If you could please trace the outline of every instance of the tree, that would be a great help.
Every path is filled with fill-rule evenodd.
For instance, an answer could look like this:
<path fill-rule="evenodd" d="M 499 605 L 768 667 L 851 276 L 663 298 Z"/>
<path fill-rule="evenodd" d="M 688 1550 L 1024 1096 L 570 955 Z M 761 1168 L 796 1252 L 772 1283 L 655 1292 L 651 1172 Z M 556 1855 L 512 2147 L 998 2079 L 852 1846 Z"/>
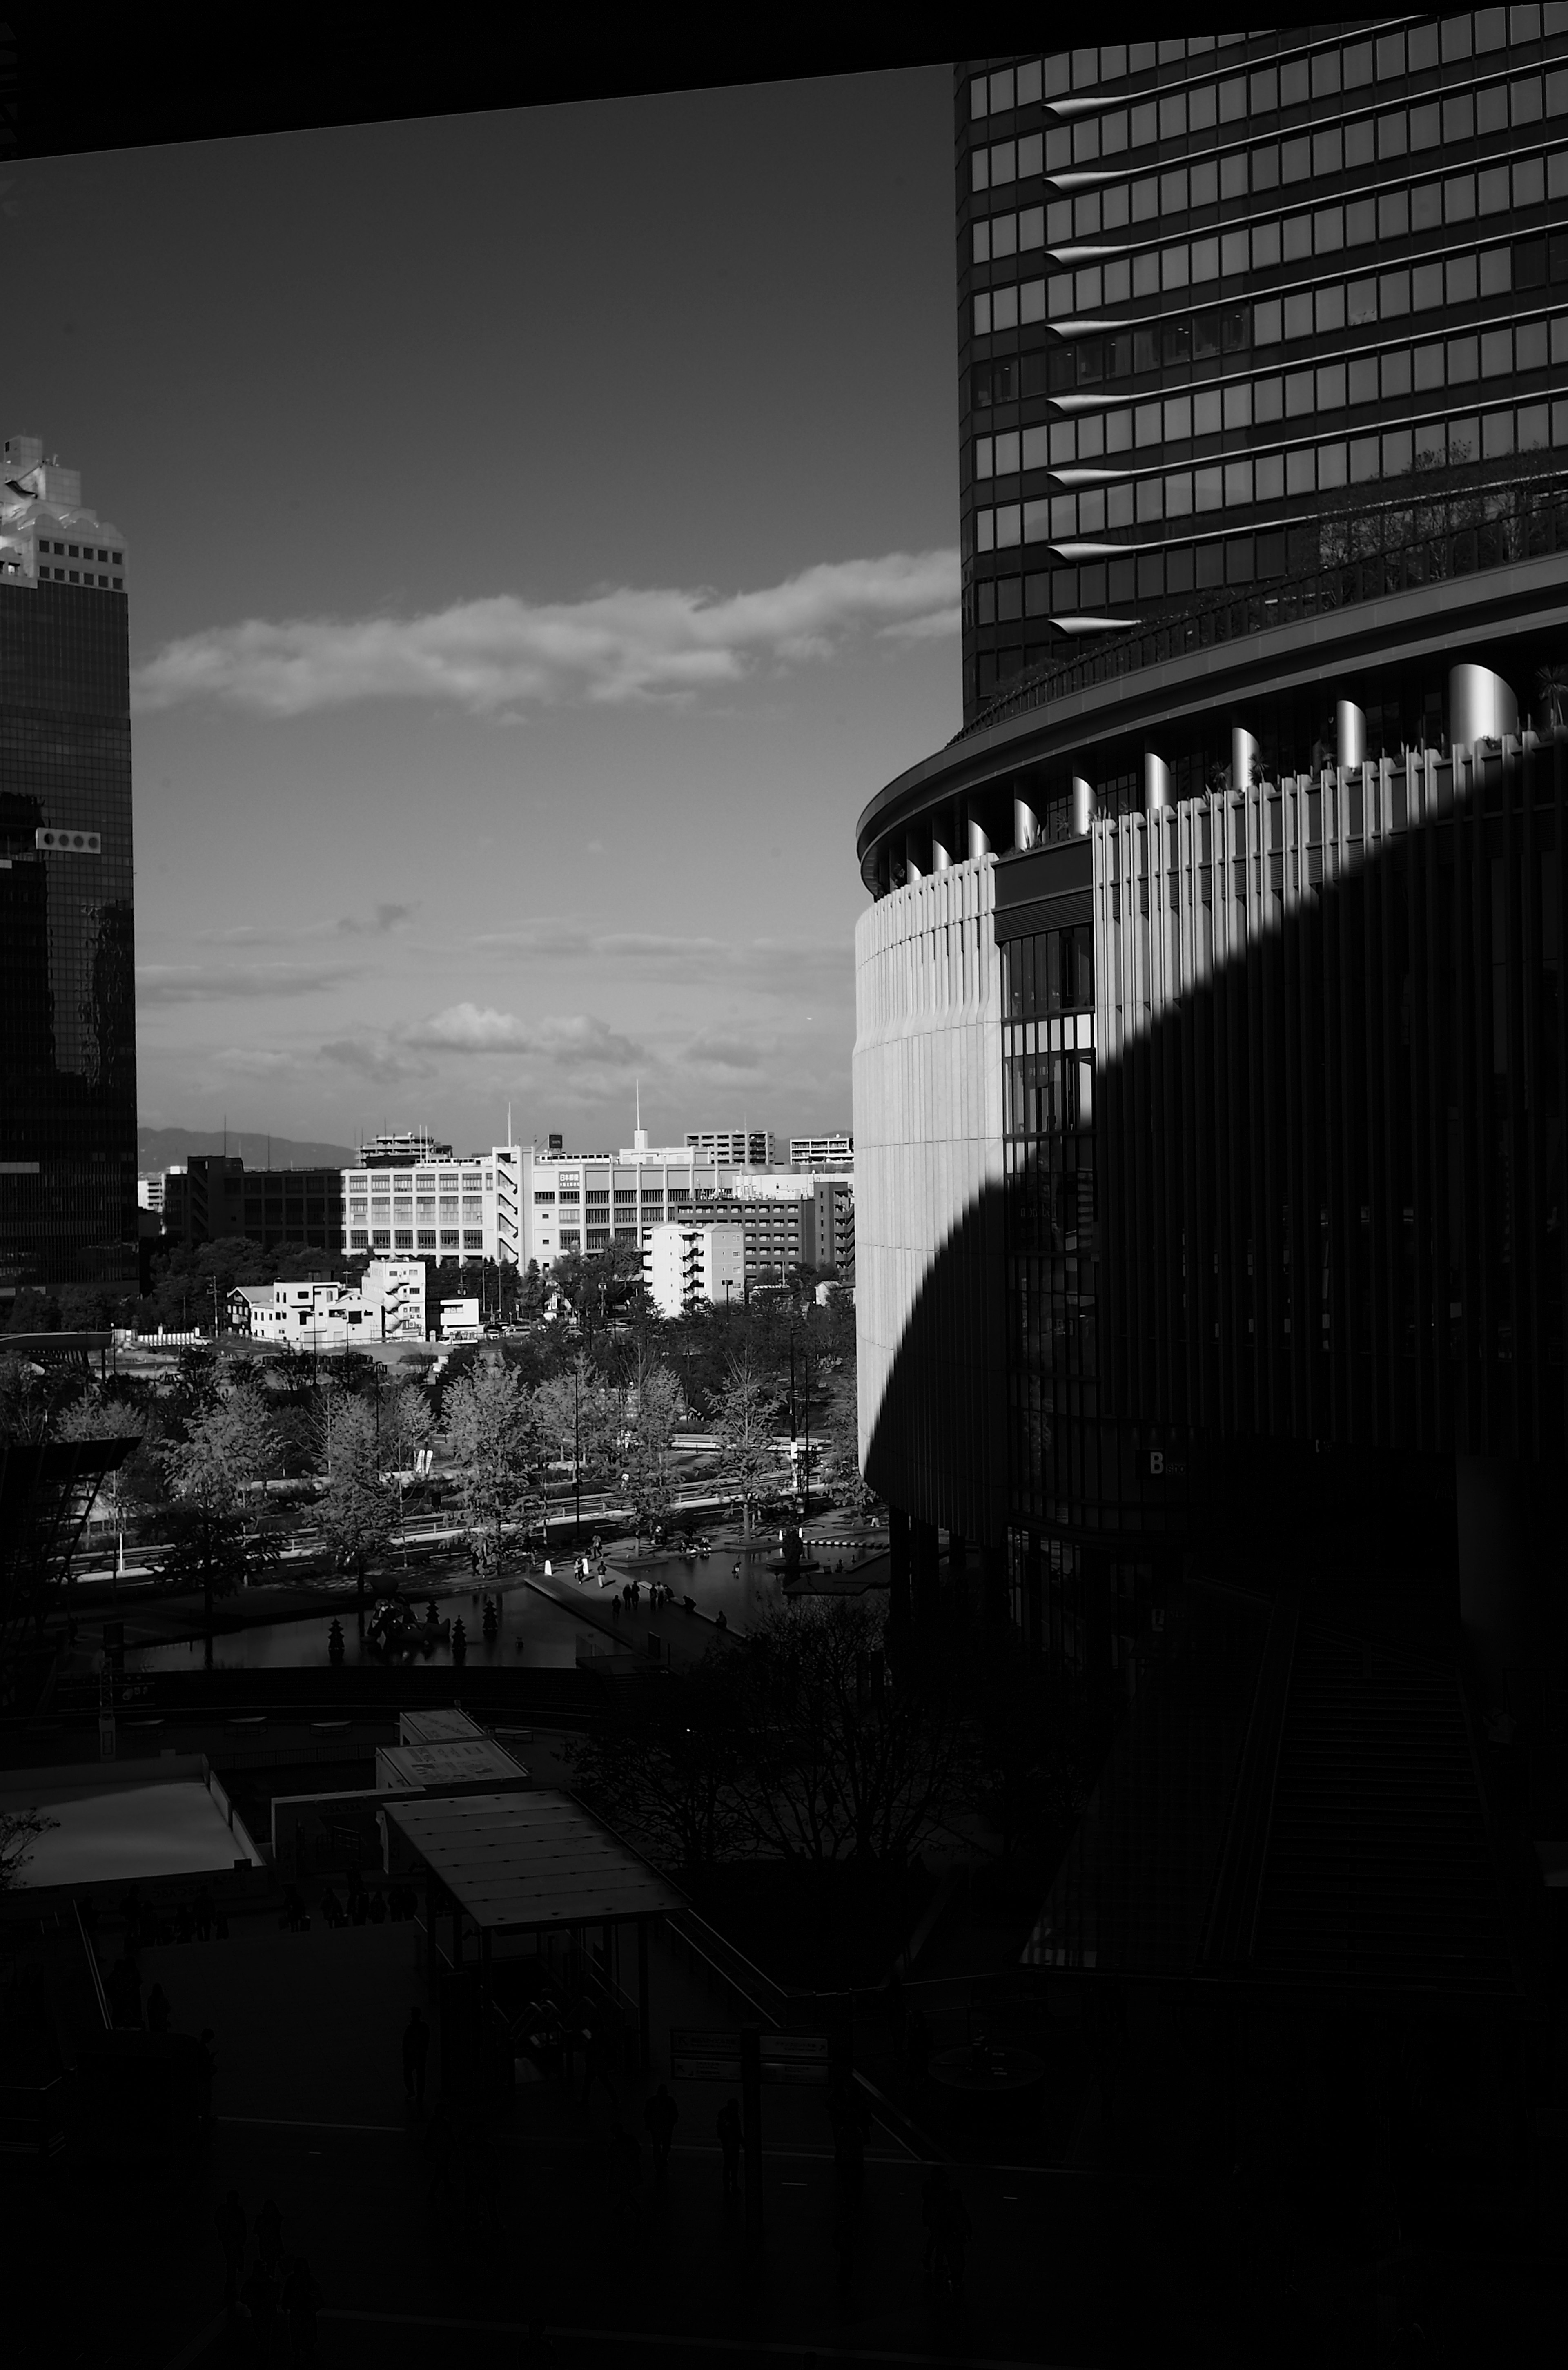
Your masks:
<path fill-rule="evenodd" d="M 686 1409 L 679 1381 L 673 1370 L 644 1351 L 628 1393 L 628 1426 L 625 1450 L 625 1472 L 639 1534 L 667 1520 L 674 1507 L 674 1478 L 671 1457 L 674 1430 Z"/>
<path fill-rule="evenodd" d="M 744 1744 L 730 1651 L 711 1650 L 700 1663 L 666 1674 L 645 1696 L 626 1722 L 575 1744 L 571 1761 L 578 1784 L 613 1823 L 637 1831 L 653 1858 L 690 1874 L 727 1855 L 743 1835 L 735 1794 Z"/>
<path fill-rule="evenodd" d="M 147 1429 L 145 1414 L 123 1400 L 83 1398 L 63 1410 L 56 1427 L 59 1438 L 69 1440 L 144 1437 Z M 140 1494 L 126 1465 L 116 1467 L 108 1478 L 109 1493 L 117 1536 L 117 1570 L 123 1567 L 123 1543 L 127 1508 L 135 1504 Z"/>
<path fill-rule="evenodd" d="M 720 1472 L 734 1484 L 745 1505 L 745 1521 L 749 1528 L 752 1505 L 778 1473 L 778 1453 L 775 1445 L 777 1384 L 761 1371 L 747 1342 L 740 1350 L 728 1360 L 724 1382 L 712 1403 L 714 1428 L 721 1444 Z"/>
<path fill-rule="evenodd" d="M 738 1677 L 748 1749 L 736 1804 L 757 1846 L 817 1869 L 846 1859 L 891 1870 L 901 1870 L 951 1808 L 958 1774 L 961 1731 L 957 1701 L 939 1670 L 920 1692 L 885 1685 L 885 1613 L 866 1597 L 810 1600 L 778 1611 L 740 1644 Z"/>
<path fill-rule="evenodd" d="M 170 1543 L 160 1565 L 164 1577 L 177 1586 L 202 1586 L 211 1656 L 212 1597 L 248 1584 L 255 1568 L 277 1561 L 278 1542 L 270 1532 L 251 1533 L 245 1520 L 244 1495 L 277 1464 L 279 1448 L 277 1433 L 263 1397 L 251 1386 L 241 1386 L 189 1421 L 187 1439 L 166 1449 L 162 1455 L 176 1503 L 170 1517 Z"/>
<path fill-rule="evenodd" d="M 60 1826 L 57 1819 L 40 1812 L 35 1807 L 28 1811 L 0 1811 L 0 1893 L 17 1886 L 38 1838 L 44 1833 Z"/>
<path fill-rule="evenodd" d="M 847 1386 L 836 1391 L 826 1410 L 823 1427 L 824 1443 L 833 1466 L 833 1482 L 852 1512 L 861 1515 L 878 1501 L 876 1494 L 864 1478 L 859 1461 L 858 1412 L 853 1375 Z"/>
<path fill-rule="evenodd" d="M 508 1531 L 526 1520 L 530 1503 L 537 1428 L 533 1405 L 516 1369 L 497 1358 L 476 1364 L 447 1390 L 444 1412 L 452 1460 L 469 1534 L 470 1548 L 476 1569 L 486 1575 L 498 1567 Z"/>
<path fill-rule="evenodd" d="M 561 1461 L 594 1467 L 606 1464 L 616 1451 L 620 1427 L 620 1409 L 601 1372 L 586 1355 L 580 1352 L 565 1371 L 541 1383 L 531 1396 L 535 1422 L 542 1439 Z"/>
<path fill-rule="evenodd" d="M 398 1509 L 398 1485 L 384 1478 L 374 1407 L 363 1399 L 337 1393 L 329 1426 L 330 1452 L 327 1486 L 317 1510 L 321 1529 L 335 1569 L 353 1573 L 361 1592 L 368 1567 L 390 1538 Z"/>

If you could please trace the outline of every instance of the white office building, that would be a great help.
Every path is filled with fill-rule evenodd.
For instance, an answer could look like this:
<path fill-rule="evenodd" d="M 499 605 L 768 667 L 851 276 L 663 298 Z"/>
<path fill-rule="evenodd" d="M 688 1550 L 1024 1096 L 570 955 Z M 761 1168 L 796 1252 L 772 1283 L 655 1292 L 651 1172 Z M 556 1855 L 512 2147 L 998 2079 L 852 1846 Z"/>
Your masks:
<path fill-rule="evenodd" d="M 139 1209 L 161 1214 L 165 1202 L 165 1172 L 139 1172 L 137 1179 L 137 1203 Z"/>
<path fill-rule="evenodd" d="M 515 1146 L 496 1146 L 488 1154 L 358 1167 L 343 1171 L 343 1251 L 440 1260 L 479 1258 L 513 1265 L 526 1258 L 520 1215 L 523 1166 L 527 1156 Z"/>
<path fill-rule="evenodd" d="M 721 1158 L 689 1146 L 651 1146 L 640 1128 L 632 1145 L 613 1153 L 571 1154 L 512 1145 L 447 1159 L 360 1167 L 343 1171 L 343 1252 L 440 1262 L 475 1259 L 548 1269 L 563 1253 L 605 1251 L 618 1239 L 641 1245 L 655 1225 L 699 1222 L 705 1204 L 754 1199 L 792 1202 L 812 1193 L 816 1179 L 801 1168 L 761 1168 Z M 827 1171 L 836 1186 L 853 1185 L 853 1172 Z"/>
<path fill-rule="evenodd" d="M 854 1137 L 847 1133 L 831 1133 L 824 1135 L 790 1138 L 790 1163 L 792 1168 L 828 1172 L 842 1172 L 854 1168 Z"/>
<path fill-rule="evenodd" d="M 695 1306 L 742 1304 L 745 1290 L 744 1231 L 739 1225 L 663 1223 L 651 1228 L 642 1245 L 643 1271 L 649 1292 L 663 1315 L 672 1317 Z"/>
<path fill-rule="evenodd" d="M 330 1279 L 236 1286 L 228 1297 L 230 1329 L 261 1343 L 282 1343 L 314 1352 L 336 1351 L 376 1340 L 424 1341 L 428 1328 L 428 1268 L 420 1259 L 370 1261 L 360 1285 L 348 1288 Z"/>
<path fill-rule="evenodd" d="M 687 1132 L 685 1138 L 685 1146 L 688 1154 L 699 1153 L 708 1159 L 735 1165 L 768 1168 L 775 1162 L 775 1136 L 771 1131 L 743 1131 Z"/>

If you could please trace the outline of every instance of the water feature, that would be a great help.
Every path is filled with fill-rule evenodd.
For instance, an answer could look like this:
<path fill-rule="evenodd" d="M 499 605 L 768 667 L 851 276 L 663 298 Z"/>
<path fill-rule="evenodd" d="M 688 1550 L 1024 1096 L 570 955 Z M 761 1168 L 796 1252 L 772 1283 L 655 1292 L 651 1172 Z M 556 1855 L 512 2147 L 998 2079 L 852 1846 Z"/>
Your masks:
<path fill-rule="evenodd" d="M 441 1618 L 463 1623 L 467 1638 L 466 1667 L 573 1667 L 578 1639 L 599 1636 L 590 1626 L 521 1582 L 503 1582 L 480 1593 L 500 1596 L 500 1626 L 494 1641 L 484 1639 L 482 1603 L 467 1591 L 438 1598 Z M 256 1625 L 217 1635 L 213 1641 L 213 1663 L 225 1669 L 324 1667 L 330 1663 L 329 1634 L 334 1621 L 341 1623 L 345 1669 L 366 1665 L 393 1668 L 363 1641 L 352 1601 L 304 1618 Z M 201 1669 L 205 1662 L 205 1641 L 200 1636 L 168 1644 L 126 1648 L 126 1673 Z M 413 1665 L 455 1666 L 449 1641 L 413 1657 Z"/>

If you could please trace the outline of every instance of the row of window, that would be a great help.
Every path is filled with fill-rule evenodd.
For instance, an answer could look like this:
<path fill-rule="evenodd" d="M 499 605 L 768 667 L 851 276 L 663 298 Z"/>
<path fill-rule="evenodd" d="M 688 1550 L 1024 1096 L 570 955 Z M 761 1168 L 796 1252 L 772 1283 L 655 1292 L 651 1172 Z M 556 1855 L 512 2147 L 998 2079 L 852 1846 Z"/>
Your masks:
<path fill-rule="evenodd" d="M 1053 247 L 1216 203 L 1215 166 L 1175 168 L 1146 181 L 1119 184 L 976 222 L 971 227 L 973 259 L 977 264 L 1004 260 L 1013 253 L 1045 244 Z M 1228 272 L 1347 246 L 1354 247 L 1373 236 L 1373 199 L 1367 196 L 1345 205 L 1282 217 L 1281 252 L 1270 254 L 1268 238 L 1249 248 L 1235 247 L 1223 266 Z M 1376 236 L 1391 238 L 1434 228 L 1442 218 L 1444 180 L 1437 178 L 1384 188 L 1377 199 Z M 1457 220 L 1508 203 L 1501 165 L 1486 168 L 1473 205 Z M 1516 160 L 1528 170 L 1514 178 L 1513 203 L 1522 205 L 1541 202 L 1538 157 Z M 1343 221 L 1343 234 L 1336 236 L 1336 218 Z"/>
<path fill-rule="evenodd" d="M 1568 399 L 1490 412 L 1273 454 L 1245 457 L 1124 484 L 978 510 L 974 513 L 974 550 L 980 553 L 1086 535 L 1320 492 L 1417 471 L 1568 445 Z"/>
<path fill-rule="evenodd" d="M 983 628 L 1031 619 L 1077 616 L 1120 609 L 1129 603 L 1182 597 L 1234 585 L 1271 581 L 1286 572 L 1286 538 L 1283 528 L 1253 536 L 1232 537 L 1089 563 L 982 581 L 972 588 L 973 605 L 966 604 L 965 624 Z"/>
<path fill-rule="evenodd" d="M 1226 339 L 1227 318 L 1220 313 L 1206 318 L 1206 335 L 1196 320 L 1154 324 L 1128 351 L 1129 366 L 1140 369 L 1199 357 L 1201 344 L 1212 351 L 1243 350 L 1248 342 L 1264 347 L 1512 293 L 1514 284 L 1512 247 L 1500 245 L 1348 281 L 1328 282 L 1243 307 L 1226 308 L 1238 321 L 1234 342 Z M 975 336 L 1001 333 L 1046 320 L 1046 282 L 1037 280 L 978 294 L 972 300 Z M 1049 282 L 1053 319 L 1068 317 L 1074 307 L 1074 275 L 1064 275 Z M 1091 292 L 1101 279 L 1101 266 L 1075 276 L 1088 287 L 1081 303 L 1091 312 L 1100 301 Z M 1568 195 L 1568 152 L 1558 152 L 1563 161 L 1563 193 Z M 1251 310 L 1251 339 L 1246 338 L 1244 316 Z"/>
<path fill-rule="evenodd" d="M 1404 232 L 1410 229 L 1413 200 L 1417 231 L 1460 225 L 1477 218 L 1545 201 L 1548 161 L 1553 166 L 1554 195 L 1568 191 L 1568 149 L 1487 170 L 1390 193 L 1378 202 L 1370 199 L 1159 249 L 1151 249 L 1048 277 L 1045 312 L 1051 319 L 1097 312 L 1102 305 L 1119 305 L 1271 268 L 1299 262 L 1373 242 L 1379 234 L 1373 220 L 1380 209 Z M 1437 258 L 1412 267 L 1430 303 L 1441 301 L 1443 260 Z"/>
<path fill-rule="evenodd" d="M 1213 385 L 1140 406 L 1126 406 L 974 439 L 974 474 L 979 479 L 1099 460 L 1108 456 L 1378 401 L 1384 402 L 1544 368 L 1549 362 L 1568 362 L 1568 314 L 1499 327 L 1412 347 L 1400 347 L 1294 373 Z"/>
<path fill-rule="evenodd" d="M 1253 74 L 1251 110 L 1293 105 L 1399 76 L 1482 55 L 1568 30 L 1568 5 L 1496 6 L 1446 20 L 1388 32 L 1378 39 L 1329 47 Z M 1082 48 L 971 78 L 971 121 L 1081 91 L 1239 45 L 1247 36 L 1230 34 Z"/>
<path fill-rule="evenodd" d="M 119 576 L 110 577 L 108 573 L 99 573 L 96 576 L 91 572 L 55 567 L 40 566 L 38 572 L 40 581 L 77 583 L 99 589 L 123 590 L 123 579 Z"/>
<path fill-rule="evenodd" d="M 351 1228 L 348 1240 L 351 1250 L 394 1248 L 412 1253 L 416 1248 L 421 1251 L 461 1249 L 482 1253 L 485 1245 L 482 1230 L 423 1230 L 369 1228 Z"/>
<path fill-rule="evenodd" d="M 1505 132 L 1568 112 L 1568 68 L 1497 83 L 1300 132 L 1296 137 L 1239 149 L 1193 171 L 1193 206 L 1260 193 Z M 1048 174 L 1082 167 L 1179 136 L 1189 126 L 1163 121 L 1205 96 L 1178 92 L 1159 101 L 1158 133 L 1155 103 L 1093 119 L 972 152 L 970 190 L 974 196 Z"/>

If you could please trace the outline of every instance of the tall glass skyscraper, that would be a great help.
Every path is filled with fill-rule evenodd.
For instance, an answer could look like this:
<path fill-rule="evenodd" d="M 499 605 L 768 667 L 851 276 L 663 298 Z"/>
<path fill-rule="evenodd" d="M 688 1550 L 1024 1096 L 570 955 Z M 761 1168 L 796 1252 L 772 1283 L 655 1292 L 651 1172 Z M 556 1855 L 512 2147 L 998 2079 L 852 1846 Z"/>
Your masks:
<path fill-rule="evenodd" d="M 129 667 L 124 537 L 82 503 L 80 474 L 46 456 L 38 438 L 7 438 L 0 468 L 0 1307 L 21 1288 L 75 1283 L 133 1286 L 137 1272 L 135 1029 Z"/>
<path fill-rule="evenodd" d="M 1067 648 L 1176 611 L 1225 585 L 1268 585 L 1343 558 L 1350 512 L 1363 547 L 1410 541 L 1410 510 L 1433 493 L 1529 477 L 1568 441 L 1568 6 L 1493 7 L 1454 17 L 1113 44 L 969 65 L 956 88 L 965 719 L 1024 670 L 1060 661 Z"/>

